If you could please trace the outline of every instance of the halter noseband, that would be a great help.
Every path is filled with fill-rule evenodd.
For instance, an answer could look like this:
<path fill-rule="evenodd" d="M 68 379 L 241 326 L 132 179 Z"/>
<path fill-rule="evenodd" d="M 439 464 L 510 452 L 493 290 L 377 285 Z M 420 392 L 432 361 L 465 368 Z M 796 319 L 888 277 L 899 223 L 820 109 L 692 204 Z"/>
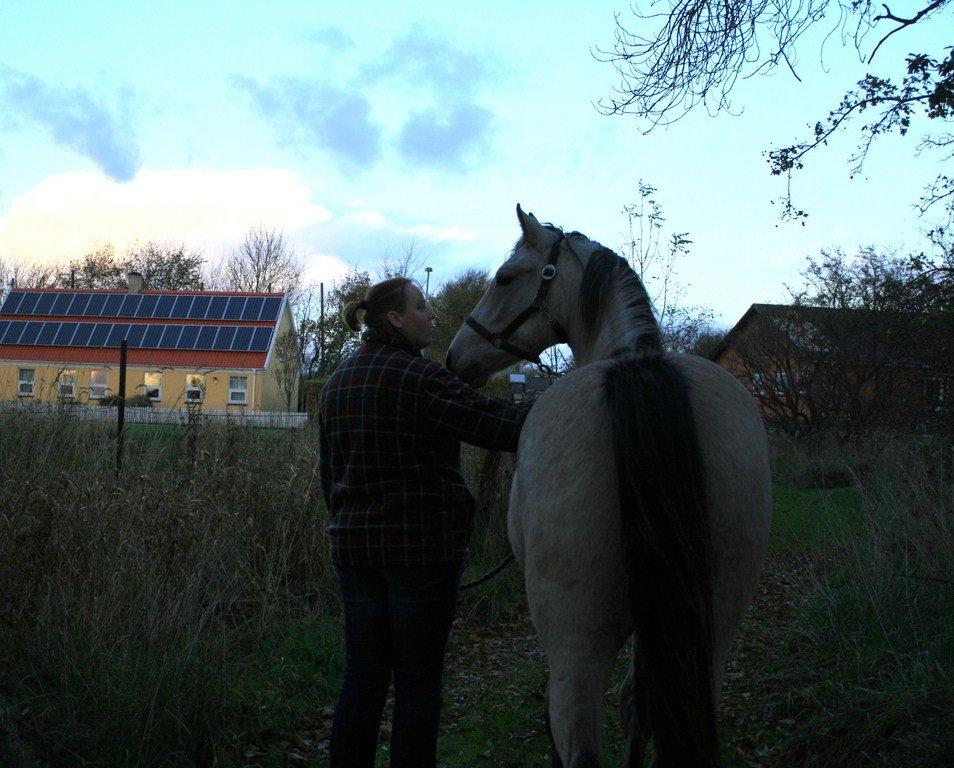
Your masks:
<path fill-rule="evenodd" d="M 466 324 L 495 347 L 517 357 L 533 363 L 542 368 L 546 368 L 537 355 L 532 355 L 513 344 L 507 339 L 534 314 L 541 312 L 549 325 L 557 334 L 560 341 L 565 341 L 566 337 L 565 331 L 556 320 L 551 317 L 547 311 L 547 299 L 551 283 L 556 273 L 556 265 L 562 245 L 566 238 L 565 234 L 561 233 L 550 249 L 548 259 L 541 272 L 541 281 L 534 301 L 500 332 L 494 332 L 482 325 L 470 315 L 465 318 Z"/>

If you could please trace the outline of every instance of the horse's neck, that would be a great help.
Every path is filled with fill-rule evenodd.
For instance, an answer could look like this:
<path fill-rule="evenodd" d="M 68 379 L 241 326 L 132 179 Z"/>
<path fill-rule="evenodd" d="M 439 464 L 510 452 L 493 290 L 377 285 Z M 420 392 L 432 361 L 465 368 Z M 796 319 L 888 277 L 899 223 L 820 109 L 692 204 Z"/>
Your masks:
<path fill-rule="evenodd" d="M 603 320 L 596 329 L 586 333 L 578 320 L 566 329 L 574 360 L 577 365 L 583 365 L 612 356 L 621 349 L 633 346 L 635 334 L 630 318 L 626 315 L 619 289 L 614 287 L 603 315 Z"/>

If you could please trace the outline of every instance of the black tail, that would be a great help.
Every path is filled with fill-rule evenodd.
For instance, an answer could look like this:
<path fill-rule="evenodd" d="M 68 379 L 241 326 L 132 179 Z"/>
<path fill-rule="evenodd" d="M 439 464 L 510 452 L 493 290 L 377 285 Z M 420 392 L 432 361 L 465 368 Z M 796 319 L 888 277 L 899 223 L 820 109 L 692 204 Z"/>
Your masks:
<path fill-rule="evenodd" d="M 712 651 L 711 548 L 703 470 L 686 380 L 672 362 L 658 354 L 622 357 L 607 372 L 605 394 L 613 429 L 613 445 L 619 485 L 623 544 L 638 649 L 643 658 L 653 736 L 658 768 L 714 768 L 719 764 L 712 679 Z"/>

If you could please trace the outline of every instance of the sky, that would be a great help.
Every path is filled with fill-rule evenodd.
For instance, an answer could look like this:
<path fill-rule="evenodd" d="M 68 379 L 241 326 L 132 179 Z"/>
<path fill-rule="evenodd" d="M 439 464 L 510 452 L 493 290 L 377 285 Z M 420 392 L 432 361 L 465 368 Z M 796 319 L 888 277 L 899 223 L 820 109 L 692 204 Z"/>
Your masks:
<path fill-rule="evenodd" d="M 0 258 L 45 262 L 68 260 L 109 242 L 119 250 L 138 240 L 182 241 L 215 259 L 229 252 L 252 225 L 280 229 L 304 261 L 308 280 L 334 281 L 352 266 L 374 272 L 413 244 L 417 266 L 432 266 L 435 285 L 472 266 L 493 270 L 503 262 L 519 233 L 514 205 L 619 250 L 627 224 L 622 207 L 635 201 L 640 179 L 656 187 L 668 231 L 688 232 L 693 245 L 678 267 L 684 303 L 713 308 L 720 325 L 731 326 L 753 302 L 784 301 L 806 260 L 824 248 L 865 246 L 919 251 L 927 225 L 911 207 L 936 170 L 936 158 L 914 156 L 915 136 L 876 143 L 862 175 L 852 179 L 846 162 L 859 136 L 851 131 L 811 158 L 793 183 L 794 200 L 810 214 L 804 225 L 779 221 L 777 199 L 784 191 L 784 180 L 770 176 L 763 152 L 802 137 L 866 71 L 856 52 L 829 39 L 819 60 L 821 33 L 807 41 L 796 67 L 801 83 L 785 71 L 740 82 L 733 94 L 733 114 L 696 111 L 674 125 L 645 133 L 635 117 L 605 116 L 595 106 L 619 82 L 615 71 L 592 54 L 613 44 L 614 11 L 631 20 L 626 2 L 429 3 L 425 2 L 241 2 L 165 3 L 6 0 L 0 34 Z M 951 13 L 929 28 L 895 35 L 877 58 L 887 75 L 910 49 L 940 52 Z"/>

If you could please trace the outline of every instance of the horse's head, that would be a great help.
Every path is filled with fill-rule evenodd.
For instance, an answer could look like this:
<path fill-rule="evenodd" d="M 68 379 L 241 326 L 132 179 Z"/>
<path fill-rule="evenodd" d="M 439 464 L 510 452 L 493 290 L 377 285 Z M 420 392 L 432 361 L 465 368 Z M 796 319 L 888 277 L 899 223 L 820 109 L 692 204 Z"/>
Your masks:
<path fill-rule="evenodd" d="M 582 271 L 578 258 L 564 244 L 565 236 L 559 229 L 542 225 L 531 213 L 524 213 L 518 204 L 517 214 L 522 234 L 505 263 L 497 271 L 486 292 L 451 343 L 447 357 L 447 366 L 470 383 L 480 386 L 494 373 L 522 359 L 535 360 L 543 350 L 558 343 L 567 341 L 565 327 L 575 308 L 575 301 Z"/>

